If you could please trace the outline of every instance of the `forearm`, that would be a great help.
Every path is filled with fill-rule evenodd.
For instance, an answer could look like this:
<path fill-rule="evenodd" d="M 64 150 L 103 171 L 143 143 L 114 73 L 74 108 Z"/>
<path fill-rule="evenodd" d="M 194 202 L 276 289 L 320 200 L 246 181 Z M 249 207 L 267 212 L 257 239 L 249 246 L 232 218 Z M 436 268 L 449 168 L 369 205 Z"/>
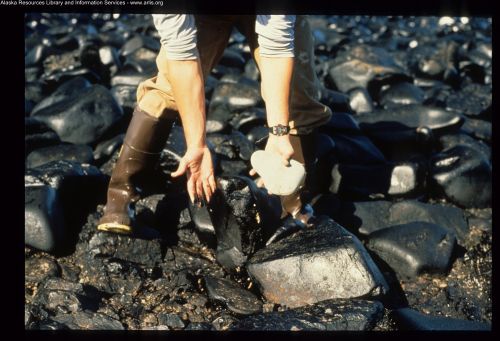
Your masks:
<path fill-rule="evenodd" d="M 260 56 L 262 83 L 262 93 L 266 106 L 268 126 L 274 126 L 278 124 L 288 125 L 289 112 L 290 87 L 293 70 L 293 58 L 289 57 L 272 57 Z"/>
<path fill-rule="evenodd" d="M 205 106 L 204 83 L 199 59 L 191 60 L 173 60 L 167 59 L 167 68 L 169 75 L 169 79 L 181 119 L 188 149 L 197 148 L 202 148 L 206 146 L 205 137 L 205 129 L 206 119 Z"/>

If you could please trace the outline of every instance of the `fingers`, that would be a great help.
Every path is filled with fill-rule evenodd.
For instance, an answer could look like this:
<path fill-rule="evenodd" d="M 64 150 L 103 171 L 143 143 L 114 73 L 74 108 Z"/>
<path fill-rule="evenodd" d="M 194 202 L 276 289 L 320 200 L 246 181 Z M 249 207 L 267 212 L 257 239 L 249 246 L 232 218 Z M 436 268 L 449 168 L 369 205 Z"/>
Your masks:
<path fill-rule="evenodd" d="M 249 175 L 252 176 L 256 175 L 258 173 L 255 171 L 256 170 L 252 168 L 249 172 Z"/>
<path fill-rule="evenodd" d="M 203 181 L 203 188 L 205 196 L 206 202 L 209 203 L 212 195 L 213 193 L 210 187 L 208 180 L 204 180 L 206 181 Z"/>
<path fill-rule="evenodd" d="M 208 179 L 210 187 L 212 191 L 213 194 L 215 192 L 217 188 L 214 176 L 215 175 L 211 174 Z"/>
<path fill-rule="evenodd" d="M 185 173 L 188 167 L 187 163 L 184 157 L 180 160 L 178 168 L 175 172 L 171 173 L 172 178 L 173 177 L 177 177 Z"/>
<path fill-rule="evenodd" d="M 204 198 L 203 187 L 203 183 L 201 179 L 199 178 L 198 178 L 195 185 L 196 189 L 196 198 L 198 199 L 197 202 L 199 203 L 202 198 Z"/>
<path fill-rule="evenodd" d="M 265 187 L 265 186 L 264 182 L 262 178 L 259 178 L 256 183 L 257 187 L 261 188 L 264 187 Z"/>

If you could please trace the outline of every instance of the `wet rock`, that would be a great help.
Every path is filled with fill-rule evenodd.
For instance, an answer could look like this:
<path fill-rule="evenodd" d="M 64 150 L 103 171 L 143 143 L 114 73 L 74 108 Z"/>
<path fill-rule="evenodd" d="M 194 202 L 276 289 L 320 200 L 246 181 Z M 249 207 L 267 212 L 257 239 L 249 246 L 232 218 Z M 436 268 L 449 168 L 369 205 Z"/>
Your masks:
<path fill-rule="evenodd" d="M 321 87 L 321 93 L 320 102 L 327 106 L 331 108 L 333 112 L 347 112 L 351 113 L 353 110 L 350 105 L 350 100 L 349 96 L 343 93 L 337 91 L 331 90 L 325 87 Z"/>
<path fill-rule="evenodd" d="M 440 79 L 452 84 L 456 84 L 459 74 L 457 68 L 457 60 L 458 44 L 453 41 L 443 41 L 436 44 L 432 43 L 420 45 L 410 51 L 409 61 L 408 62 L 409 66 L 417 75 L 421 75 L 429 78 Z"/>
<path fill-rule="evenodd" d="M 258 300 L 256 296 L 250 292 L 241 288 L 238 284 L 226 279 L 219 279 L 212 276 L 205 276 L 205 284 L 208 292 L 209 298 L 215 301 L 220 302 L 227 306 L 228 309 L 237 314 L 242 315 L 249 315 L 261 312 L 262 310 L 262 302 Z"/>
<path fill-rule="evenodd" d="M 120 85 L 125 85 L 137 88 L 138 84 L 149 78 L 149 76 L 154 76 L 152 75 L 144 74 L 139 72 L 131 67 L 128 67 L 121 70 L 112 77 L 110 83 L 112 87 Z"/>
<path fill-rule="evenodd" d="M 97 330 L 124 330 L 125 328 L 121 322 L 114 319 L 104 314 L 100 313 L 95 313 L 88 311 L 79 311 L 74 314 L 60 314 L 54 317 L 53 316 L 53 320 L 72 329 Z"/>
<path fill-rule="evenodd" d="M 234 114 L 231 119 L 230 123 L 233 128 L 238 130 L 244 134 L 247 134 L 252 128 L 265 125 L 266 123 L 266 114 L 264 110 L 259 108 L 250 108 L 252 109 L 245 110 L 240 113 Z"/>
<path fill-rule="evenodd" d="M 218 154 L 223 156 L 228 159 L 234 159 L 239 158 L 248 161 L 255 149 L 254 144 L 247 139 L 245 135 L 238 131 L 233 131 L 231 135 L 215 134 L 211 134 L 207 135 L 207 140 L 213 143 L 215 152 Z"/>
<path fill-rule="evenodd" d="M 70 246 L 73 242 L 72 236 L 82 224 L 90 209 L 94 208 L 96 203 L 104 200 L 107 179 L 95 166 L 80 164 L 70 161 L 52 161 L 52 162 L 27 170 L 25 176 L 25 243 L 45 251 L 54 251 L 60 247 Z"/>
<path fill-rule="evenodd" d="M 491 119 L 492 91 L 490 86 L 473 83 L 466 86 L 458 92 L 451 95 L 447 98 L 446 107 L 449 110 L 460 112 L 468 116 L 487 118 Z"/>
<path fill-rule="evenodd" d="M 376 254 L 401 276 L 415 277 L 425 272 L 445 273 L 448 268 L 452 251 L 456 242 L 456 238 L 454 233 L 438 225 L 424 222 L 411 222 L 413 223 L 392 226 L 373 232 L 369 236 L 367 247 Z"/>
<path fill-rule="evenodd" d="M 263 249 L 256 252 L 247 265 L 247 270 L 259 285 L 262 293 L 269 301 L 291 307 L 297 307 L 333 298 L 348 298 L 364 296 L 375 296 L 383 294 L 388 290 L 385 280 L 360 242 L 356 237 L 330 219 L 324 217 L 315 228 L 301 231 L 270 245 Z"/>
<path fill-rule="evenodd" d="M 234 67 L 243 70 L 245 66 L 246 62 L 242 55 L 235 49 L 228 48 L 224 50 L 224 51 L 219 62 L 222 65 L 229 67 Z"/>
<path fill-rule="evenodd" d="M 58 265 L 55 261 L 50 258 L 46 257 L 39 258 L 33 258 L 25 260 L 25 282 L 32 282 L 39 283 L 47 278 L 52 277 L 58 277 L 61 271 Z"/>
<path fill-rule="evenodd" d="M 319 128 L 320 131 L 329 134 L 340 133 L 344 133 L 359 134 L 361 131 L 359 125 L 354 116 L 347 113 L 339 112 L 335 112 L 330 118 L 329 122 Z"/>
<path fill-rule="evenodd" d="M 255 81 L 259 81 L 260 79 L 260 72 L 254 59 L 252 58 L 247 61 L 244 68 L 244 75 L 250 79 L 254 80 Z"/>
<path fill-rule="evenodd" d="M 221 175 L 232 176 L 248 176 L 248 172 L 249 172 L 251 167 L 249 167 L 248 163 L 244 161 L 238 160 L 231 161 L 227 160 L 220 160 L 220 167 L 222 171 Z"/>
<path fill-rule="evenodd" d="M 342 330 L 349 331 L 371 330 L 382 317 L 383 313 L 383 306 L 379 301 L 353 300 L 340 300 L 326 300 L 312 305 L 280 312 L 273 312 L 261 314 L 246 318 L 242 320 L 232 327 L 231 330 L 299 331 L 338 331 Z"/>
<path fill-rule="evenodd" d="M 289 195 L 295 192 L 303 182 L 305 178 L 305 169 L 303 165 L 291 158 L 289 166 L 284 166 L 282 161 L 278 155 L 271 152 L 259 150 L 252 154 L 251 161 L 252 167 L 263 179 L 266 189 L 271 193 L 278 195 Z"/>
<path fill-rule="evenodd" d="M 123 108 L 124 112 L 128 112 L 132 113 L 136 105 L 137 101 L 136 92 L 137 94 L 137 86 L 134 86 L 122 84 L 117 84 L 111 88 L 111 93 L 119 105 Z"/>
<path fill-rule="evenodd" d="M 471 148 L 475 149 L 481 152 L 487 160 L 491 161 L 491 148 L 483 142 L 475 139 L 465 134 L 451 134 L 442 136 L 439 140 L 441 150 L 451 149 L 452 148 L 459 145 L 464 145 Z"/>
<path fill-rule="evenodd" d="M 350 101 L 349 102 L 350 106 L 354 112 L 358 114 L 369 113 L 374 111 L 373 99 L 365 88 L 355 88 L 348 91 Z"/>
<path fill-rule="evenodd" d="M 120 119 L 123 113 L 121 108 L 106 88 L 100 85 L 93 85 L 92 87 L 85 89 L 78 95 L 45 108 L 34 113 L 33 117 L 43 122 L 56 131 L 62 141 L 78 144 L 88 144 L 96 142 L 112 125 Z"/>
<path fill-rule="evenodd" d="M 460 242 L 467 236 L 469 230 L 462 210 L 456 207 L 446 206 L 438 204 L 428 204 L 413 200 L 400 201 L 402 202 L 393 203 L 389 210 L 383 212 L 388 212 L 388 219 L 389 223 L 394 225 L 399 224 L 404 224 L 416 221 L 426 222 L 439 225 L 440 226 L 455 234 Z M 360 233 L 370 233 L 370 227 L 367 225 L 364 229 L 360 229 Z"/>
<path fill-rule="evenodd" d="M 88 246 L 88 250 L 93 257 L 111 257 L 151 267 L 161 263 L 162 259 L 161 246 L 159 240 L 148 240 L 129 237 L 115 234 L 105 233 L 96 233 L 90 240 Z"/>
<path fill-rule="evenodd" d="M 331 172 L 332 182 L 329 188 L 330 192 L 337 194 L 343 198 L 371 199 L 389 197 L 406 197 L 414 195 L 422 190 L 426 171 L 420 164 L 409 162 L 388 164 L 376 165 L 365 166 L 361 165 L 339 164 L 335 165 Z"/>
<path fill-rule="evenodd" d="M 217 238 L 217 260 L 225 269 L 233 269 L 244 264 L 249 255 L 253 254 L 256 250 L 263 246 L 265 242 L 272 234 L 281 213 L 281 208 L 277 204 L 276 200 L 272 200 L 260 190 L 256 186 L 253 181 L 245 177 L 225 177 L 218 178 L 218 186 L 220 190 L 215 193 L 208 207 Z"/>
<path fill-rule="evenodd" d="M 60 196 L 56 190 L 49 186 L 28 186 L 25 186 L 25 243 L 40 250 L 51 252 L 64 241 L 64 219 L 62 206 Z"/>
<path fill-rule="evenodd" d="M 136 34 L 124 44 L 120 50 L 119 54 L 125 57 L 130 55 L 142 48 L 149 49 L 149 50 L 158 52 L 160 49 L 160 43 L 157 39 L 141 34 Z"/>
<path fill-rule="evenodd" d="M 92 148 L 86 145 L 60 144 L 62 145 L 58 145 L 41 148 L 34 151 L 29 154 L 26 161 L 26 167 L 33 168 L 52 161 L 63 160 L 74 161 L 80 163 L 93 163 L 94 160 Z"/>
<path fill-rule="evenodd" d="M 292 234 L 307 227 L 301 221 L 294 219 L 290 216 L 286 216 L 288 217 L 283 221 L 281 225 L 271 237 L 267 240 L 266 245 L 267 246 L 272 243 L 276 242 Z M 305 206 L 308 207 L 310 210 L 310 206 Z"/>
<path fill-rule="evenodd" d="M 220 331 L 227 330 L 238 321 L 237 320 L 236 318 L 226 313 L 223 313 L 223 314 L 212 321 L 212 330 Z"/>
<path fill-rule="evenodd" d="M 356 118 L 360 125 L 361 129 L 365 131 L 369 134 L 375 131 L 385 131 L 394 133 L 400 131 L 416 129 L 420 127 L 426 127 L 432 130 L 433 133 L 440 134 L 455 132 L 460 128 L 464 121 L 463 117 L 459 113 L 448 111 L 437 107 L 414 104 L 410 105 L 401 106 L 388 110 L 381 110 L 371 114 L 357 115 Z"/>
<path fill-rule="evenodd" d="M 191 220 L 189 216 L 186 219 L 182 217 L 182 212 L 188 205 L 188 198 L 178 193 L 167 192 L 167 194 L 155 194 L 147 196 L 139 200 L 136 204 L 136 213 L 137 221 L 151 227 L 153 227 L 163 233 L 169 234 L 175 230 L 175 227 L 183 227 L 188 224 Z"/>
<path fill-rule="evenodd" d="M 368 201 L 355 202 L 341 201 L 335 196 L 338 199 L 333 203 L 339 207 L 335 210 L 339 213 L 335 216 L 335 220 L 348 229 L 362 235 L 369 234 L 372 230 L 383 228 L 391 224 L 390 223 L 387 216 L 392 203 L 384 200 Z"/>
<path fill-rule="evenodd" d="M 442 193 L 451 201 L 459 206 L 468 207 L 475 207 L 479 208 L 491 206 L 492 184 L 492 169 L 491 165 L 480 151 L 466 146 L 460 145 L 434 155 L 431 160 L 430 175 L 434 186 L 436 190 Z"/>
<path fill-rule="evenodd" d="M 390 317 L 396 324 L 399 330 L 417 330 L 440 331 L 450 331 L 454 330 L 467 331 L 488 331 L 492 329 L 490 324 L 473 321 L 437 316 L 426 315 L 409 308 L 402 308 L 391 312 Z"/>
<path fill-rule="evenodd" d="M 135 70 L 140 73 L 150 75 L 155 74 L 157 71 L 156 62 L 157 52 L 152 51 L 146 48 L 140 48 L 135 51 L 127 56 L 124 63 L 124 67 L 131 68 Z"/>
<path fill-rule="evenodd" d="M 402 82 L 383 88 L 379 96 L 379 101 L 382 106 L 387 107 L 402 105 L 415 104 L 422 104 L 424 100 L 424 92 L 418 87 L 410 83 L 406 82 Z"/>
<path fill-rule="evenodd" d="M 187 330 L 191 331 L 202 330 L 212 330 L 212 326 L 210 323 L 202 322 L 192 322 L 188 324 L 188 326 L 184 329 Z"/>
<path fill-rule="evenodd" d="M 176 314 L 166 313 L 160 313 L 158 316 L 158 321 L 160 324 L 168 327 L 175 330 L 184 329 L 185 325 L 181 318 Z"/>
<path fill-rule="evenodd" d="M 120 134 L 110 139 L 105 141 L 98 144 L 95 148 L 93 154 L 96 164 L 101 164 L 111 158 L 114 153 L 120 148 L 123 143 L 123 141 L 125 134 Z"/>
<path fill-rule="evenodd" d="M 27 117 L 25 120 L 25 151 L 27 155 L 34 150 L 41 148 L 50 146 L 60 144 L 61 140 L 55 131 L 50 128 L 45 124 L 31 117 Z"/>
<path fill-rule="evenodd" d="M 374 81 L 378 83 L 386 83 L 392 78 L 396 78 L 400 79 L 405 77 L 405 72 L 396 63 L 389 53 L 382 48 L 362 45 L 356 45 L 339 53 L 335 59 L 329 73 L 337 88 L 344 93 L 356 88 L 368 88 L 369 84 Z"/>
<path fill-rule="evenodd" d="M 55 105 L 68 99 L 80 95 L 83 90 L 91 87 L 91 83 L 86 79 L 84 77 L 78 76 L 64 83 L 60 86 L 49 96 L 45 98 L 36 105 L 32 110 L 31 115 L 33 115 L 37 112 L 45 108 Z"/>
<path fill-rule="evenodd" d="M 247 137 L 250 141 L 256 144 L 257 144 L 257 142 L 267 137 L 269 134 L 268 128 L 263 126 L 258 126 L 253 128 L 248 132 Z"/>
<path fill-rule="evenodd" d="M 486 121 L 473 119 L 468 118 L 463 125 L 461 130 L 467 134 L 471 136 L 485 141 L 491 144 L 492 132 L 492 124 Z"/>
<path fill-rule="evenodd" d="M 387 161 L 381 151 L 373 144 L 369 138 L 360 134 L 344 134 L 336 133 L 330 135 L 335 144 L 335 156 L 339 163 L 354 164 L 362 164 L 366 165 L 375 164 L 382 164 Z"/>
<path fill-rule="evenodd" d="M 229 111 L 239 111 L 254 107 L 263 104 L 258 88 L 246 84 L 221 82 L 215 89 L 211 99 L 209 110 L 207 117 L 207 119 L 211 119 L 211 113 L 217 106 L 226 106 Z"/>
<path fill-rule="evenodd" d="M 49 279 L 37 293 L 35 301 L 45 307 L 50 311 L 67 313 L 81 311 L 84 303 L 84 291 L 81 284 L 69 282 L 61 279 Z"/>

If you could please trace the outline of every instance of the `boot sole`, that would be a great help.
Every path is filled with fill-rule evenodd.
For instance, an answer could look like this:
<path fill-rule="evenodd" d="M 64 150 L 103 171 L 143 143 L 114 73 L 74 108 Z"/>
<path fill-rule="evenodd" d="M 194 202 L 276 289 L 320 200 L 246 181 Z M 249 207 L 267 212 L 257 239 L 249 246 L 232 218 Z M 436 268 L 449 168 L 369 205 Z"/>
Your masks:
<path fill-rule="evenodd" d="M 122 224 L 116 223 L 104 223 L 97 226 L 97 229 L 100 231 L 110 232 L 114 233 L 123 234 L 130 234 L 132 233 L 132 229 L 130 226 Z"/>

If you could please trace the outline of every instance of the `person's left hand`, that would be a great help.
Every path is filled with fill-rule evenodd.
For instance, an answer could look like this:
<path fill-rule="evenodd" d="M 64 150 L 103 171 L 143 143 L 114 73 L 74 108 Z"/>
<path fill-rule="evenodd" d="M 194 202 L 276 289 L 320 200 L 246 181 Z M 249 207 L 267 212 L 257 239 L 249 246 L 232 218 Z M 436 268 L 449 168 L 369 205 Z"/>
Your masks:
<path fill-rule="evenodd" d="M 289 161 L 293 155 L 294 151 L 292 146 L 290 142 L 289 135 L 275 136 L 277 135 L 270 134 L 265 148 L 266 151 L 271 152 L 277 155 L 277 157 L 280 157 L 282 161 L 285 166 L 289 166 L 290 162 Z M 265 183 L 263 181 L 261 177 L 257 183 L 257 187 L 265 187 Z M 252 176 L 258 173 L 252 168 L 248 173 Z"/>

